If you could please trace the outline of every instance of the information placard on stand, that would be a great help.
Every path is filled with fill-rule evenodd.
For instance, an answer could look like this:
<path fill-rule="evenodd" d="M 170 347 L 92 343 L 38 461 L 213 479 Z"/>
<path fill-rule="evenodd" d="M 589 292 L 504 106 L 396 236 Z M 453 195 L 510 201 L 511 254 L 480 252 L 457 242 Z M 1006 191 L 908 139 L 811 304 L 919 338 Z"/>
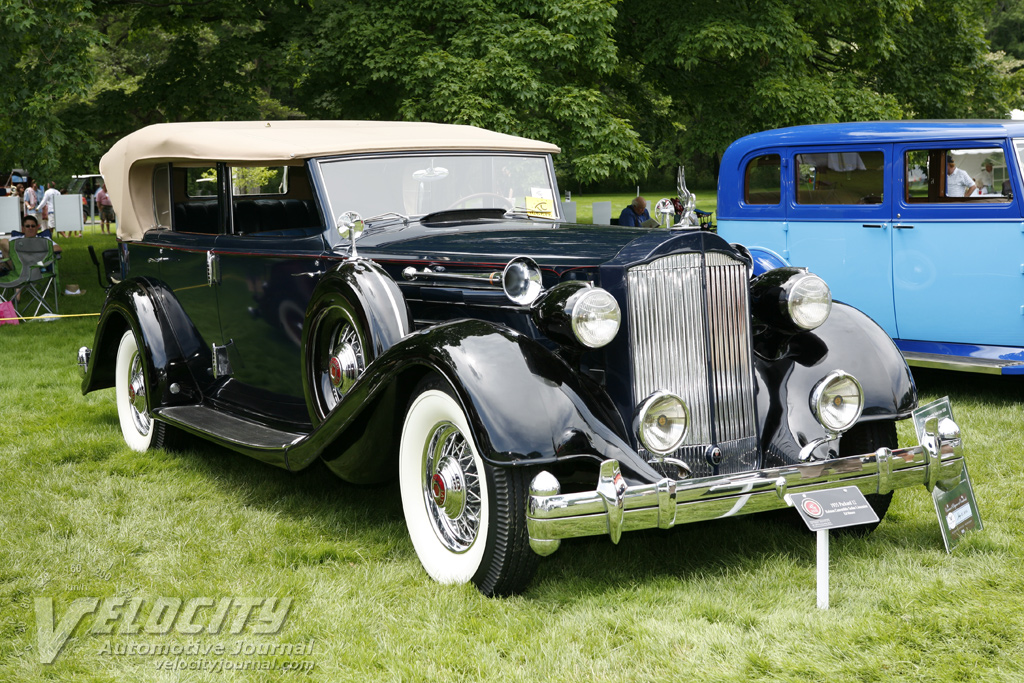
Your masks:
<path fill-rule="evenodd" d="M 788 494 L 785 501 L 794 506 L 809 529 L 817 533 L 817 605 L 819 609 L 829 609 L 829 530 L 878 522 L 879 518 L 863 494 L 856 486 L 803 493 Z"/>

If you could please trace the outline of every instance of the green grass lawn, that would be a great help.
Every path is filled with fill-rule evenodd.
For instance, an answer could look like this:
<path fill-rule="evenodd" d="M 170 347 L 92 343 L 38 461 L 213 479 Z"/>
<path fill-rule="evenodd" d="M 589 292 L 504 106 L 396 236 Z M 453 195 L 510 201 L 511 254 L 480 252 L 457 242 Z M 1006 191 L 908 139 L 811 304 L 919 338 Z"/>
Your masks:
<path fill-rule="evenodd" d="M 298 661 L 307 672 L 245 671 L 243 680 L 450 681 L 1011 681 L 1024 679 L 1024 520 L 1024 424 L 1020 381 L 935 372 L 917 374 L 923 400 L 950 395 L 963 433 L 986 530 L 967 537 L 953 556 L 945 553 L 929 495 L 924 488 L 897 491 L 891 511 L 876 532 L 864 538 L 833 537 L 831 610 L 815 609 L 815 538 L 787 524 L 755 516 L 624 536 L 617 546 L 603 537 L 570 541 L 546 560 L 526 594 L 510 599 L 486 599 L 469 586 L 447 587 L 434 584 L 421 569 L 404 528 L 397 485 L 369 488 L 344 484 L 318 465 L 295 475 L 199 442 L 186 451 L 133 453 L 121 441 L 112 389 L 82 396 L 75 355 L 79 346 L 92 344 L 94 317 L 0 327 L 0 681 L 224 681 L 224 671 L 166 671 L 156 667 L 177 657 L 138 654 L 138 646 L 254 647 L 314 642 L 313 652 L 301 655 L 183 656 L 185 665 L 217 660 L 275 666 Z M 152 604 L 159 597 L 194 599 L 291 598 L 291 609 L 277 634 L 259 635 L 251 624 L 210 634 L 212 606 L 190 622 L 164 623 Z M 52 664 L 40 664 L 36 602 L 52 600 L 58 624 L 76 598 L 142 598 L 140 633 L 124 633 L 124 618 L 112 621 L 109 636 L 93 614 L 84 617 Z M 113 246 L 110 237 L 65 238 L 64 279 L 89 289 L 83 298 L 61 297 L 62 312 L 97 312 L 103 299 L 84 245 Z M 901 423 L 901 444 L 911 444 L 911 424 Z M 191 622 L 208 628 L 195 636 L 182 632 Z"/>

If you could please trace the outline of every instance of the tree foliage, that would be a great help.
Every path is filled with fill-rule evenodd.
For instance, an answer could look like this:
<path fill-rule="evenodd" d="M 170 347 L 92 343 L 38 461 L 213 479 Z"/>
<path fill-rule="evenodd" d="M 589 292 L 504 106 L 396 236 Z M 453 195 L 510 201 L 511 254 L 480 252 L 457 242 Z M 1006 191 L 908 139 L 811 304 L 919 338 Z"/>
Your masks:
<path fill-rule="evenodd" d="M 422 120 L 469 124 L 554 142 L 563 148 L 564 173 L 587 183 L 611 176 L 635 177 L 647 171 L 650 151 L 629 121 L 617 111 L 607 89 L 614 82 L 618 60 L 613 30 L 616 13 L 614 0 L 550 0 L 523 3 L 504 0 L 365 0 L 359 3 L 331 0 L 317 5 L 318 19 L 307 55 L 308 67 L 301 85 L 308 113 L 322 117 Z"/>
<path fill-rule="evenodd" d="M 1003 117 L 1010 108 L 1024 106 L 1021 29 L 1024 24 L 1024 0 L 627 0 L 249 0 L 49 0 L 0 0 L 0 106 L 1 164 L 47 173 L 93 171 L 102 153 L 121 135 L 153 122 L 294 117 L 423 120 L 470 124 L 554 142 L 564 149 L 557 166 L 564 183 L 631 182 L 659 170 L 668 178 L 680 162 L 710 167 L 732 139 L 754 131 L 803 123 L 890 118 Z"/>

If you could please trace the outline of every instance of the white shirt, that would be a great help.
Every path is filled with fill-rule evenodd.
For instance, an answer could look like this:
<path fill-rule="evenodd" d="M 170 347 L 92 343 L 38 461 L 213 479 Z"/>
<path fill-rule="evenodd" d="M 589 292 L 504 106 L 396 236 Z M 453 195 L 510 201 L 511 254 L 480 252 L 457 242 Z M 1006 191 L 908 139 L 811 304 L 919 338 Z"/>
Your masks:
<path fill-rule="evenodd" d="M 957 166 L 952 173 L 947 173 L 946 190 L 946 196 L 951 197 L 963 197 L 968 189 L 974 186 L 974 182 L 967 172 Z"/>
<path fill-rule="evenodd" d="M 49 188 L 44 192 L 41 202 L 40 200 L 40 205 L 46 205 L 49 214 L 53 214 L 55 210 L 54 201 L 54 197 L 61 195 L 60 191 L 55 188 Z"/>
<path fill-rule="evenodd" d="M 994 182 L 993 173 L 988 171 L 983 168 L 978 174 L 976 179 L 979 190 L 986 187 L 989 192 L 994 188 Z"/>

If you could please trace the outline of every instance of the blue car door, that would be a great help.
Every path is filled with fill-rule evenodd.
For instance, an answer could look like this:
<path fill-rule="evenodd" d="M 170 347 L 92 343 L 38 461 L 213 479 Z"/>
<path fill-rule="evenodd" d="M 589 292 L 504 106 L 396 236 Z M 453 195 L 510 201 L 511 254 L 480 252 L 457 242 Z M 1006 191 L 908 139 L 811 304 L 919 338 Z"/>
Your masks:
<path fill-rule="evenodd" d="M 945 142 L 909 143 L 896 145 L 899 197 L 894 201 L 893 234 L 894 299 L 900 339 L 955 343 L 1019 346 L 1024 343 L 1024 226 L 1020 204 L 1020 174 L 1015 156 L 1004 140 L 961 140 Z M 952 180 L 957 174 L 976 185 L 968 196 L 959 196 L 962 188 Z"/>
<path fill-rule="evenodd" d="M 788 260 L 794 265 L 807 267 L 828 282 L 835 299 L 854 306 L 869 315 L 892 337 L 899 336 L 893 300 L 891 234 L 892 196 L 890 180 L 893 172 L 891 144 L 874 144 L 870 145 L 829 145 L 795 148 L 790 158 L 788 174 L 784 168 L 784 184 L 788 186 L 787 217 L 788 221 L 787 244 Z"/>

